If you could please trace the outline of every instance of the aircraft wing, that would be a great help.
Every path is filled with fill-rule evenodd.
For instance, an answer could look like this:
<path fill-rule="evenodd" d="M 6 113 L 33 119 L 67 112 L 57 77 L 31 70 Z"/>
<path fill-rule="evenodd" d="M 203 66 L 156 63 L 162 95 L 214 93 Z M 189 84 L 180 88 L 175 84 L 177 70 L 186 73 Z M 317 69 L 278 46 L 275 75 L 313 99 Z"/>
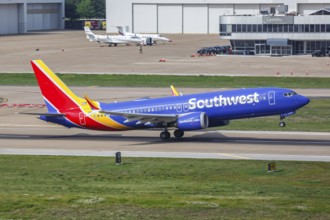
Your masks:
<path fill-rule="evenodd" d="M 118 43 L 116 44 L 124 43 L 128 43 L 122 40 L 109 37 L 106 38 L 102 39 L 100 39 L 101 42 L 108 43 L 113 43 L 111 44 Z"/>
<path fill-rule="evenodd" d="M 180 92 L 178 92 L 176 88 L 172 85 L 171 84 L 172 95 L 175 96 L 181 96 L 184 95 Z"/>
<path fill-rule="evenodd" d="M 111 111 L 107 111 L 101 110 L 100 113 L 103 113 L 113 115 L 121 116 L 126 118 L 126 119 L 125 123 L 134 121 L 138 121 L 137 124 L 152 124 L 167 123 L 171 123 L 176 121 L 178 117 L 178 115 L 174 114 L 151 114 L 131 113 L 121 112 Z"/>
<path fill-rule="evenodd" d="M 109 37 L 105 38 L 99 39 L 100 42 L 111 44 L 126 44 L 131 42 L 128 40 L 123 39 L 119 39 L 112 37 Z"/>

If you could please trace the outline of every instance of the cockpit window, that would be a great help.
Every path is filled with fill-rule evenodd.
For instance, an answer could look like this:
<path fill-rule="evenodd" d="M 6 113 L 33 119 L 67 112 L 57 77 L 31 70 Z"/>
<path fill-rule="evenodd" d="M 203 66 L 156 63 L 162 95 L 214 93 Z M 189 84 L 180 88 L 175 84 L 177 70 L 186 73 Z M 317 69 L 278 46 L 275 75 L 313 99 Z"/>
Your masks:
<path fill-rule="evenodd" d="M 297 95 L 297 93 L 292 91 L 293 92 L 288 92 L 283 94 L 284 97 L 290 97 L 296 95 Z"/>

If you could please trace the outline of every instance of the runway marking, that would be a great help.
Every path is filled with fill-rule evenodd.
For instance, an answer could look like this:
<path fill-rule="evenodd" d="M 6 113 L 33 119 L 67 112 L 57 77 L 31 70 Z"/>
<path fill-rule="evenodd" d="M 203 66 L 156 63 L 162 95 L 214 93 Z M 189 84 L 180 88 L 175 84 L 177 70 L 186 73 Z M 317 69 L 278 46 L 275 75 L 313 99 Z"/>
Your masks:
<path fill-rule="evenodd" d="M 7 138 L 19 138 L 17 137 L 22 138 L 28 138 L 31 136 L 23 135 L 18 135 L 20 136 L 14 135 L 0 135 L 0 137 Z"/>
<path fill-rule="evenodd" d="M 122 157 L 138 157 L 161 158 L 183 158 L 216 159 L 238 159 L 261 160 L 269 160 L 292 161 L 319 161 L 330 162 L 330 156 L 308 155 L 298 155 L 258 154 L 247 154 L 250 158 L 229 154 L 225 154 L 217 153 L 219 154 L 209 153 L 201 153 L 167 152 L 161 152 L 139 151 L 122 151 Z M 4 154 L 9 155 L 45 155 L 68 156 L 91 156 L 110 157 L 114 157 L 117 151 L 107 150 L 69 150 L 61 149 L 63 150 L 43 149 L 22 149 L 0 148 L 0 155 Z"/>
<path fill-rule="evenodd" d="M 230 130 L 217 130 L 222 134 L 231 134 L 229 133 L 236 134 L 260 134 L 277 135 L 297 135 L 301 136 L 310 135 L 318 135 L 329 136 L 330 134 L 330 132 L 305 132 L 303 131 L 299 132 L 291 131 L 248 131 Z"/>
<path fill-rule="evenodd" d="M 24 124 L 0 124 L 1 127 L 56 127 L 56 124 L 55 126 L 53 125 L 43 125 L 29 124 L 31 125 L 27 124 L 23 125 Z"/>
<path fill-rule="evenodd" d="M 278 143 L 285 143 L 290 142 L 290 144 L 299 145 L 299 144 L 303 144 L 307 142 L 309 143 L 307 144 L 326 144 L 330 143 L 330 142 L 326 140 L 322 141 L 323 140 L 317 141 L 301 140 L 297 140 L 299 141 L 288 139 L 290 140 L 249 140 L 243 139 L 245 140 L 230 140 L 231 142 L 244 143 L 252 143 L 250 144 L 257 143 L 265 143 L 269 144 Z"/>
<path fill-rule="evenodd" d="M 222 153 L 216 153 L 219 155 L 233 158 L 240 159 L 244 159 L 248 160 L 251 158 L 245 157 L 244 157 L 232 154 Z"/>

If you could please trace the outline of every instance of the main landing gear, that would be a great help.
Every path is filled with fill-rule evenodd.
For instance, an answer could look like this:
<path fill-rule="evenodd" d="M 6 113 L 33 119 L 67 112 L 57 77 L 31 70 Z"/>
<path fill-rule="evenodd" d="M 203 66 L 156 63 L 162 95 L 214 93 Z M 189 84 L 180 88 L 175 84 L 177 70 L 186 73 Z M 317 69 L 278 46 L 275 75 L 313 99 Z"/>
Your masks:
<path fill-rule="evenodd" d="M 166 140 L 170 139 L 171 136 L 170 131 L 169 133 L 167 129 L 164 130 L 164 131 L 160 133 L 160 137 L 162 140 Z M 174 135 L 176 138 L 180 138 L 184 136 L 184 131 L 178 129 L 174 131 Z"/>
<path fill-rule="evenodd" d="M 163 140 L 168 140 L 170 137 L 171 136 L 167 129 L 164 129 L 166 130 L 160 133 L 160 138 Z"/>

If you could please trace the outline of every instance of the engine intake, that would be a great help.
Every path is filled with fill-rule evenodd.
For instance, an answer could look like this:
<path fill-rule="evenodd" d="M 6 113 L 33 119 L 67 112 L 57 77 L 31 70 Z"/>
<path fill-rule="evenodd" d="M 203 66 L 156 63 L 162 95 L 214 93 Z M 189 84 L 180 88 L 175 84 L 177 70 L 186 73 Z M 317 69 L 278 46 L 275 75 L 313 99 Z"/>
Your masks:
<path fill-rule="evenodd" d="M 195 130 L 203 129 L 208 128 L 209 124 L 209 119 L 206 113 L 204 112 L 193 112 L 181 115 L 180 115 L 177 121 L 177 128 L 184 131 Z"/>

